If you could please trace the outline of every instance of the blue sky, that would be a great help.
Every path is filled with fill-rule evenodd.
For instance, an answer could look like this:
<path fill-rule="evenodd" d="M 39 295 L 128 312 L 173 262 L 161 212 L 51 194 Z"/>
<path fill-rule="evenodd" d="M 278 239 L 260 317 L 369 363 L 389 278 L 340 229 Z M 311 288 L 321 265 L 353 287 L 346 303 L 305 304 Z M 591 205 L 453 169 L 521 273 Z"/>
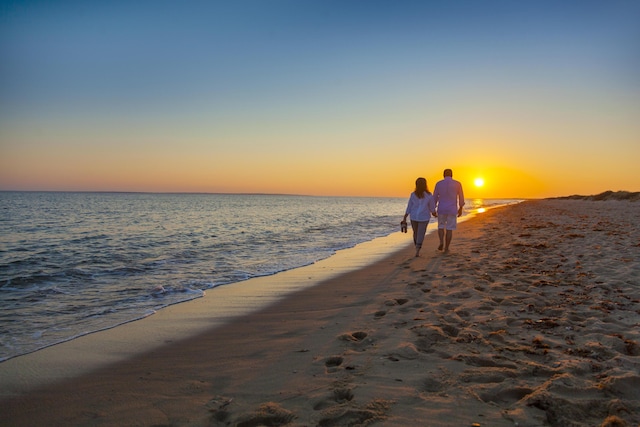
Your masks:
<path fill-rule="evenodd" d="M 262 181 L 264 191 L 333 194 L 346 185 L 349 194 L 374 194 L 373 190 L 358 190 L 369 182 L 383 189 L 382 176 L 392 175 L 395 182 L 379 194 L 402 193 L 418 174 L 436 178 L 451 162 L 461 170 L 515 168 L 524 176 L 539 173 L 524 184 L 532 195 L 639 187 L 628 158 L 639 155 L 640 67 L 640 1 L 272 1 L 28 1 L 2 2 L 0 9 L 0 148 L 5 172 L 0 174 L 0 189 L 99 189 L 147 191 L 238 191 Z M 577 164 L 583 169 L 599 166 L 628 168 L 608 182 L 576 170 L 577 177 L 564 188 L 554 189 L 547 177 Z M 602 160 L 603 147 L 612 145 L 623 158 Z M 301 187 L 294 186 L 282 169 L 289 168 Z M 405 163 L 402 169 L 386 167 L 384 162 Z M 450 158 L 451 151 L 472 155 Z M 170 170 L 172 181 L 161 175 L 162 170 Z M 78 163 L 96 165 L 92 168 L 77 168 Z M 147 171 L 143 180 L 133 171 Z M 127 177 L 118 180 L 109 171 Z"/>

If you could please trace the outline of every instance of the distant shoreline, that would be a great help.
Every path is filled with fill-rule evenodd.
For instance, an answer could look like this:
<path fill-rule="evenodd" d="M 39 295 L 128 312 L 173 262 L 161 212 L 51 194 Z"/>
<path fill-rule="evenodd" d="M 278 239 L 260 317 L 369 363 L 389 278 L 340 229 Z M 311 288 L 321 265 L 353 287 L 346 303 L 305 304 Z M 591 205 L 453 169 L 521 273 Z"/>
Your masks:
<path fill-rule="evenodd" d="M 636 201 L 640 200 L 640 192 L 618 191 L 614 192 L 609 190 L 595 195 L 591 195 L 587 196 L 583 195 L 576 195 L 557 197 L 549 198 L 547 199 L 564 200 L 585 200 L 596 201 L 619 200 Z"/>

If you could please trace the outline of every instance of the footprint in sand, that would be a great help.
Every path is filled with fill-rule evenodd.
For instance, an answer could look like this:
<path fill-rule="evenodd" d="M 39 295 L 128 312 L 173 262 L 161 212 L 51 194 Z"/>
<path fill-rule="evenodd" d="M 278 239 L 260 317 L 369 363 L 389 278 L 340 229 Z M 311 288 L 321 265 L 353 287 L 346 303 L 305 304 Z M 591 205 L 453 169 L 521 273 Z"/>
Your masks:
<path fill-rule="evenodd" d="M 459 381 L 466 383 L 483 384 L 500 383 L 504 382 L 508 378 L 515 378 L 518 374 L 509 368 L 500 368 L 484 367 L 480 369 L 469 369 L 464 371 L 459 377 Z"/>
<path fill-rule="evenodd" d="M 340 405 L 324 410 L 322 419 L 318 423 L 318 427 L 341 426 L 351 426 L 368 425 L 377 421 L 383 420 L 387 417 L 386 414 L 392 405 L 391 401 L 379 399 L 375 399 L 363 407 L 353 407 Z"/>
<path fill-rule="evenodd" d="M 402 343 L 390 354 L 386 356 L 387 359 L 392 361 L 409 360 L 415 360 L 420 357 L 420 353 L 416 346 L 410 343 Z"/>
<path fill-rule="evenodd" d="M 333 393 L 328 397 L 321 400 L 314 404 L 313 409 L 317 411 L 325 409 L 336 405 L 337 404 L 343 404 L 352 401 L 354 397 L 352 390 L 348 388 L 338 388 L 333 390 Z"/>
<path fill-rule="evenodd" d="M 458 355 L 453 359 L 461 361 L 471 366 L 480 367 L 491 367 L 506 368 L 514 370 L 518 368 L 516 364 L 504 359 L 497 356 L 495 357 L 486 357 L 471 355 Z"/>
<path fill-rule="evenodd" d="M 354 332 L 350 334 L 353 338 L 353 339 L 357 341 L 361 341 L 367 337 L 368 335 L 367 333 L 362 331 L 357 331 L 359 332 Z"/>
<path fill-rule="evenodd" d="M 357 331 L 355 332 L 351 332 L 340 335 L 338 339 L 345 341 L 351 344 L 351 347 L 360 351 L 363 351 L 374 342 L 371 338 L 367 339 L 369 335 L 363 331 Z"/>
<path fill-rule="evenodd" d="M 415 342 L 415 346 L 421 353 L 434 353 L 439 346 L 438 343 L 449 342 L 450 338 L 440 327 L 429 325 L 419 325 L 409 329 L 414 333 L 417 334 L 419 338 Z"/>
<path fill-rule="evenodd" d="M 426 378 L 421 381 L 419 386 L 417 387 L 417 391 L 423 393 L 436 393 L 440 392 L 445 388 L 445 384 L 433 378 Z"/>
<path fill-rule="evenodd" d="M 494 402 L 499 405 L 508 406 L 521 400 L 535 391 L 527 387 L 509 387 L 505 388 L 500 385 L 492 390 L 486 391 L 479 395 L 483 402 Z"/>
<path fill-rule="evenodd" d="M 470 312 L 462 309 L 463 310 L 456 310 L 455 313 L 461 318 L 465 320 L 468 320 L 471 316 Z"/>
<path fill-rule="evenodd" d="M 378 312 L 374 313 L 374 318 L 376 318 L 376 319 L 384 317 L 387 313 L 387 312 L 382 310 L 380 311 L 376 311 Z"/>
<path fill-rule="evenodd" d="M 248 427 L 271 426 L 283 426 L 288 424 L 295 419 L 295 415 L 290 411 L 286 410 L 276 403 L 272 402 L 261 404 L 257 410 L 250 414 L 240 417 L 235 425 L 238 427 Z"/>
<path fill-rule="evenodd" d="M 325 366 L 329 368 L 341 366 L 345 359 L 341 356 L 331 356 L 326 359 L 325 360 Z"/>
<path fill-rule="evenodd" d="M 402 298 L 398 298 L 394 299 L 386 300 L 384 303 L 385 306 L 392 307 L 398 305 L 403 305 L 407 303 L 408 301 L 408 299 Z"/>

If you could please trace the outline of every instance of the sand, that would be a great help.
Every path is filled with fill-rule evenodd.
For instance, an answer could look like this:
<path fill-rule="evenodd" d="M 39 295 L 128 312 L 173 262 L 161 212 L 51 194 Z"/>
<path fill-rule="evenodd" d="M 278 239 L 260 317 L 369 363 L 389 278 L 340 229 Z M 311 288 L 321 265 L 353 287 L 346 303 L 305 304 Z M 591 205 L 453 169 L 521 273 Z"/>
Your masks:
<path fill-rule="evenodd" d="M 86 366 L 82 375 L 70 376 L 68 367 L 63 379 L 4 394 L 0 404 L 0 424 L 14 426 L 340 426 L 640 426 L 640 203 L 627 201 L 539 200 L 491 210 L 459 225 L 448 254 L 437 251 L 437 237 L 428 235 L 420 258 L 416 258 L 411 245 L 373 263 L 332 277 L 228 323 L 198 326 L 197 333 L 183 340 L 163 338 L 139 354 Z M 64 351 L 69 366 L 84 355 Z M 16 358 L 9 361 L 24 371 L 31 369 Z M 161 337 L 169 336 L 171 320 L 166 320 Z"/>

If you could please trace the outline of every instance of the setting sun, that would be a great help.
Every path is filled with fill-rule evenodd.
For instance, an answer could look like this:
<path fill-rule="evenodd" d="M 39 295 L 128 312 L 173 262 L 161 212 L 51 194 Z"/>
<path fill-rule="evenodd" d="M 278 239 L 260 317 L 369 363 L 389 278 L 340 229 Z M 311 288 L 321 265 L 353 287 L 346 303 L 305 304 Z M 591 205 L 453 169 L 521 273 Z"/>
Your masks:
<path fill-rule="evenodd" d="M 484 179 L 482 178 L 476 178 L 474 181 L 474 185 L 477 187 L 481 187 L 484 186 Z"/>

